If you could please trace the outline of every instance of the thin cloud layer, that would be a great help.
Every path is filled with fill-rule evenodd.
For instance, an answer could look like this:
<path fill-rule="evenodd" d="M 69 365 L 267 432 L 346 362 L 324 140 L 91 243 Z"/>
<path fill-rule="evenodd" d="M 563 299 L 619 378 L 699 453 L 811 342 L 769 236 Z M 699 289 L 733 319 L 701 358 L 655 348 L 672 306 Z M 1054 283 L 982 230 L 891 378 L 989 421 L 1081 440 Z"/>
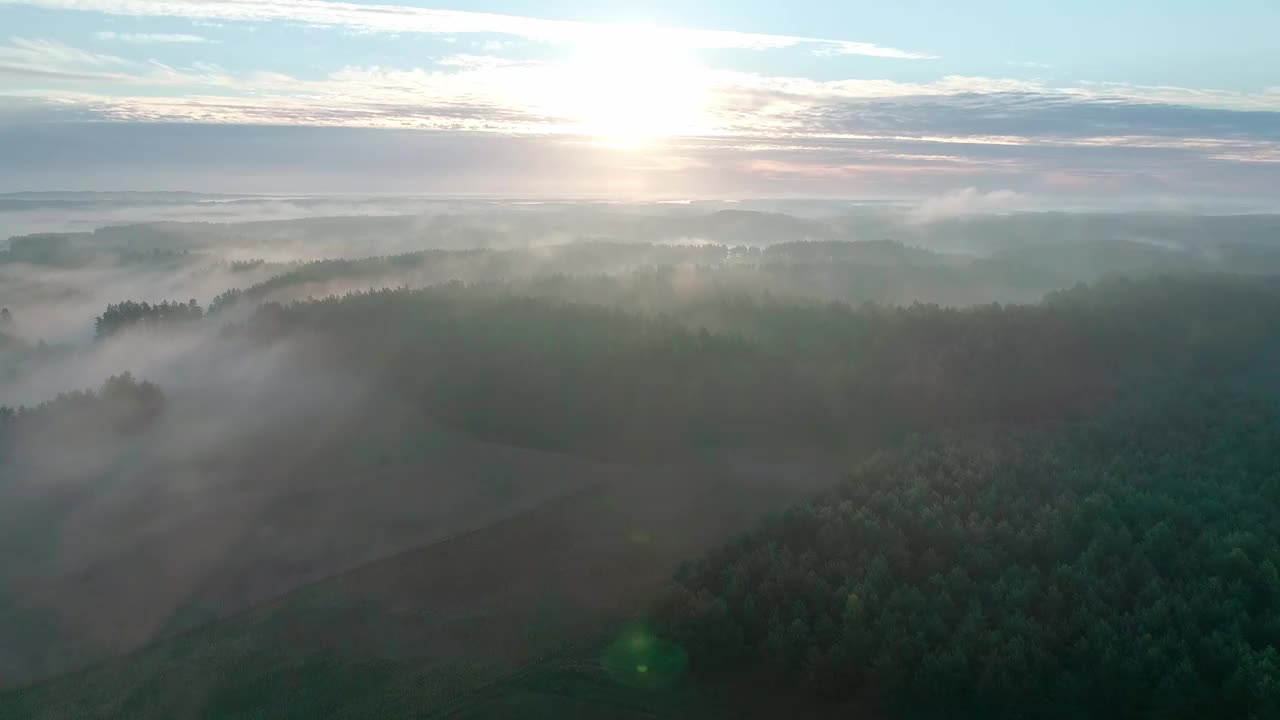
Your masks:
<path fill-rule="evenodd" d="M 960 186 L 983 192 L 1006 190 L 1050 196 L 1093 196 L 1107 202 L 1137 195 L 1220 197 L 1242 206 L 1276 206 L 1265 194 L 1280 181 L 1280 163 L 1244 163 L 1219 159 L 1191 149 L 982 144 L 883 139 L 849 140 L 775 139 L 750 145 L 739 138 L 676 139 L 640 151 L 616 148 L 587 137 L 368 128 L 196 123 L 64 122 L 0 126 L 0 191 L 67 188 L 192 188 L 211 192 L 406 193 L 500 197 L 620 197 L 625 198 L 831 196 L 897 197 L 940 194 Z"/>
<path fill-rule="evenodd" d="M 673 28 L 633 28 L 607 24 L 543 19 L 505 14 L 433 9 L 401 5 L 371 5 L 313 0 L 0 0 L 0 5 L 26 5 L 58 10 L 70 10 L 139 17 L 170 17 L 237 22 L 283 21 L 310 25 L 340 27 L 363 32 L 440 34 L 444 35 L 499 34 L 539 41 L 572 43 L 616 33 L 645 33 L 657 51 L 671 45 L 687 48 L 764 50 L 806 46 L 816 51 L 910 60 L 935 59 L 933 55 L 863 42 L 732 31 Z"/>
<path fill-rule="evenodd" d="M 94 37 L 100 40 L 115 41 L 142 44 L 170 43 L 191 44 L 201 44 L 214 42 L 206 38 L 198 35 L 179 33 L 121 33 L 113 31 L 102 31 L 94 33 Z"/>
<path fill-rule="evenodd" d="M 1210 89 L 1069 78 L 1046 63 L 1002 59 L 991 75 L 954 73 L 939 63 L 890 63 L 929 56 L 875 44 L 795 35 L 565 21 L 492 13 L 304 0 L 298 2 L 230 0 L 0 0 L 0 19 L 6 10 L 100 19 L 105 25 L 69 40 L 57 32 L 17 36 L 0 43 L 0 122 L 19 135 L 38 124 L 98 123 L 74 129 L 88 162 L 99 154 L 86 134 L 94 126 L 105 144 L 109 125 L 200 125 L 190 133 L 209 142 L 205 126 L 285 128 L 301 139 L 314 127 L 438 132 L 427 143 L 469 148 L 451 172 L 467 174 L 514 163 L 513 187 L 524 188 L 539 172 L 558 173 L 557 164 L 581 167 L 581 187 L 597 189 L 608 174 L 629 192 L 677 185 L 696 193 L 774 191 L 784 193 L 924 192 L 971 186 L 980 194 L 1009 188 L 1061 192 L 1254 192 L 1280 175 L 1280 88 Z M 330 42 L 379 50 L 323 53 L 303 62 L 268 52 L 244 61 L 235 49 L 261 32 L 304 40 L 317 50 Z M 48 168 L 3 162 L 12 149 L 0 149 L 0 185 L 20 189 Z M 149 187 L 164 186 L 165 170 L 148 165 Z M 403 172 L 379 148 L 387 180 Z M 507 150 L 516 148 L 543 165 L 514 160 Z M 421 174 L 445 172 L 424 156 Z M 743 63 L 743 53 L 722 51 L 774 51 Z M 171 152 L 170 163 L 193 155 L 190 148 Z M 217 166 L 240 163 L 234 147 Z"/>

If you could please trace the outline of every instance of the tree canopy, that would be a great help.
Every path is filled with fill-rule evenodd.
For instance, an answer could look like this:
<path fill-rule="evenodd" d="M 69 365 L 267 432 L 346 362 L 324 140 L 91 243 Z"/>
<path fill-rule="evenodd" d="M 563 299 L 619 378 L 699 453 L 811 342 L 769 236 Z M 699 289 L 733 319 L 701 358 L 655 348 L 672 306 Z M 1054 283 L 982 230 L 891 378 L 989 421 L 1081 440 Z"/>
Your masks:
<path fill-rule="evenodd" d="M 732 671 L 837 697 L 870 696 L 912 716 L 989 718 L 1271 718 L 1280 713 L 1280 420 L 1272 400 L 1216 389 L 1112 413 L 1052 442 L 1024 439 L 921 441 L 885 454 L 858 469 L 841 488 L 811 504 L 791 509 L 738 541 L 683 569 L 653 610 L 661 629 L 687 646 L 696 670 L 709 675 Z"/>
<path fill-rule="evenodd" d="M 1044 426 L 1084 415 L 1144 386 L 1187 377 L 1228 377 L 1256 367 L 1280 348 L 1280 289 L 1273 283 L 1227 278 L 1169 277 L 1081 286 L 1031 306 L 986 305 L 961 310 L 921 304 L 902 308 L 778 302 L 742 296 L 720 296 L 685 304 L 677 314 L 650 315 L 518 295 L 500 286 L 452 284 L 420 290 L 374 291 L 288 305 L 268 304 L 231 331 L 265 344 L 296 339 L 313 349 L 302 361 L 370 378 L 450 426 L 510 444 L 601 454 L 630 454 L 731 445 L 783 448 L 873 448 L 904 434 L 975 425 Z"/>
<path fill-rule="evenodd" d="M 118 303 L 109 305 L 103 313 L 95 319 L 95 332 L 99 339 L 105 338 L 127 329 L 153 329 L 190 323 L 199 320 L 203 315 L 203 310 L 194 298 L 185 303 L 177 301 L 165 301 L 155 304 L 128 300 Z"/>

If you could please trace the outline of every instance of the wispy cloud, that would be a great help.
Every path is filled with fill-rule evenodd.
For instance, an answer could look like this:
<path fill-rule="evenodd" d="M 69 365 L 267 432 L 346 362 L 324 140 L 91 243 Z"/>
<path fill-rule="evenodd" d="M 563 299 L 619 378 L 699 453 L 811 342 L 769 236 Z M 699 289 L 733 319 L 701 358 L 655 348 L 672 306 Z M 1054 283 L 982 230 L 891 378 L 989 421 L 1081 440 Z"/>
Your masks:
<path fill-rule="evenodd" d="M 0 74 L 58 80 L 100 80 L 115 81 L 127 79 L 127 75 L 120 71 L 131 63 L 116 56 L 90 52 L 53 40 L 12 37 L 7 46 L 0 46 Z"/>
<path fill-rule="evenodd" d="M 12 37 L 7 45 L 0 45 L 0 74 L 51 81 L 78 82 L 87 81 L 110 84 L 166 87 L 184 89 L 213 86 L 229 89 L 240 83 L 261 83 L 269 74 L 253 73 L 241 78 L 232 78 L 220 68 L 202 63 L 193 63 L 189 68 L 177 68 L 155 60 L 139 61 L 108 54 L 91 52 L 51 39 Z"/>
<path fill-rule="evenodd" d="M 1280 94 L 1239 94 L 1175 88 L 1088 84 L 1058 87 L 1034 80 L 950 75 L 926 84 L 862 79 L 824 81 L 682 66 L 680 72 L 699 72 L 700 116 L 679 134 L 736 138 L 745 146 L 767 139 L 947 144 L 1196 150 L 1226 158 L 1254 153 L 1269 158 L 1271 145 L 1280 141 Z M 16 38 L 0 50 L 0 70 L 55 80 L 104 79 L 121 86 L 162 86 L 180 89 L 181 94 L 135 93 L 44 93 L 49 97 L 91 106 L 105 118 L 132 120 L 424 128 L 563 135 L 584 132 L 574 111 L 590 88 L 580 84 L 580 69 L 559 63 L 462 54 L 437 59 L 431 68 L 344 67 L 310 80 L 266 72 L 233 74 L 219 67 L 195 63 L 183 68 L 84 51 L 54 41 Z"/>
<path fill-rule="evenodd" d="M 588 138 L 505 133 L 413 132 L 345 127 L 299 128 L 275 124 L 69 122 L 94 118 L 67 114 L 79 105 L 60 98 L 39 98 L 18 109 L 29 121 L 15 126 L 0 122 L 0 188 L 87 186 L 106 189 L 157 184 L 230 192 L 347 192 L 435 192 L 452 195 L 468 193 L 551 196 L 671 196 L 760 197 L 780 194 L 944 196 L 951 189 L 973 187 L 981 195 L 1008 188 L 1029 194 L 1091 195 L 1129 193 L 1215 194 L 1243 208 L 1257 200 L 1276 206 L 1266 190 L 1280 183 L 1280 163 L 1230 161 L 1183 149 L 1139 149 L 1105 146 L 1081 148 L 1038 145 L 968 144 L 885 139 L 827 140 L 772 138 L 766 143 L 724 137 L 662 143 L 639 152 L 610 148 Z M 323 109 L 303 106 L 298 115 L 320 117 Z"/>
<path fill-rule="evenodd" d="M 86 51 L 54 40 L 37 38 L 11 37 L 8 46 L 0 47 L 0 60 L 43 66 L 74 67 L 116 67 L 127 65 L 128 61 L 116 56 Z"/>
<path fill-rule="evenodd" d="M 657 167 L 709 174 L 708 168 L 730 168 L 742 178 L 769 179 L 821 189 L 833 184 L 873 183 L 873 177 L 907 185 L 925 177 L 949 177 L 948 187 L 974 185 L 973 194 L 940 197 L 927 211 L 932 216 L 979 204 L 991 210 L 1012 199 L 989 191 L 1035 181 L 1060 189 L 1122 186 L 1133 178 L 1153 185 L 1186 187 L 1233 178 L 1261 183 L 1280 171 L 1280 91 L 1249 93 L 1108 83 L 1055 84 L 1041 79 L 949 75 L 924 83 L 865 78 L 822 80 L 707 68 L 694 63 L 657 67 L 654 82 L 669 93 L 666 77 L 690 80 L 698 88 L 699 123 L 670 134 L 627 162 L 651 162 Z M 51 39 L 12 38 L 0 48 L 0 74 L 40 79 L 0 93 L 0 126 L 37 125 L 52 120 L 107 120 L 98 126 L 183 123 L 182 127 L 261 127 L 388 128 L 445 131 L 425 134 L 467 143 L 482 158 L 483 146 L 563 148 L 591 133 L 580 110 L 600 100 L 591 90 L 618 84 L 607 65 L 583 78 L 583 60 L 552 61 L 496 57 L 467 42 L 474 53 L 435 58 L 424 67 L 342 66 L 305 78 L 270 72 L 241 72 L 191 61 L 180 66 L 83 50 Z M 111 33 L 100 37 L 121 43 L 174 42 Z M 122 8 L 151 2 L 119 0 Z"/>
<path fill-rule="evenodd" d="M 480 33 L 504 35 L 542 41 L 574 43 L 622 32 L 633 38 L 644 33 L 655 48 L 667 46 L 703 49 L 743 49 L 760 50 L 806 47 L 814 51 L 909 60 L 933 59 L 933 55 L 864 42 L 760 33 L 678 28 L 642 28 L 596 23 L 544 19 L 514 15 L 424 8 L 400 5 L 373 5 L 315 0 L 0 0 L 0 4 L 36 6 L 51 9 L 87 11 L 124 16 L 179 17 L 205 21 L 253 22 L 278 21 L 343 28 L 365 32 L 446 34 L 451 35 Z"/>
<path fill-rule="evenodd" d="M 119 33 L 112 31 L 102 31 L 94 34 L 98 40 L 115 41 L 138 44 L 203 44 L 216 42 L 201 36 L 189 34 L 165 33 Z"/>

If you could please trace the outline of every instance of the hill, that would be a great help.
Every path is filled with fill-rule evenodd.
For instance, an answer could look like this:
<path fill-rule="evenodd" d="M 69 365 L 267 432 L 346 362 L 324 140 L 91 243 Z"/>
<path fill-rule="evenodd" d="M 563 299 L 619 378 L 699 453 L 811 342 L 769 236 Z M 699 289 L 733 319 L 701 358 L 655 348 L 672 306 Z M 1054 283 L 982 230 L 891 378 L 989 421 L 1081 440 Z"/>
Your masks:
<path fill-rule="evenodd" d="M 824 471 L 713 458 L 689 467 L 651 468 L 646 483 L 616 482 L 592 487 L 477 531 L 390 557 L 311 585 L 234 618 L 186 632 L 81 673 L 1 696 L 0 709 L 31 717 L 233 717 L 242 712 L 285 717 L 343 708 L 350 711 L 416 714 L 457 701 L 459 693 L 515 675 L 532 662 L 541 672 L 553 666 L 534 661 L 559 652 L 566 642 L 591 640 L 642 608 L 679 561 L 741 531 L 768 510 L 797 499 L 833 480 Z"/>
<path fill-rule="evenodd" d="M 901 717 L 1045 718 L 1272 717 L 1279 711 L 1280 610 L 1280 482 L 1280 410 L 1274 390 L 1191 386 L 1095 420 L 1056 440 L 930 441 L 887 454 L 858 470 L 842 488 L 780 517 L 682 571 L 653 612 L 659 630 L 688 649 L 694 669 L 705 677 L 756 678 L 785 692 L 800 690 L 831 698 L 872 698 Z"/>

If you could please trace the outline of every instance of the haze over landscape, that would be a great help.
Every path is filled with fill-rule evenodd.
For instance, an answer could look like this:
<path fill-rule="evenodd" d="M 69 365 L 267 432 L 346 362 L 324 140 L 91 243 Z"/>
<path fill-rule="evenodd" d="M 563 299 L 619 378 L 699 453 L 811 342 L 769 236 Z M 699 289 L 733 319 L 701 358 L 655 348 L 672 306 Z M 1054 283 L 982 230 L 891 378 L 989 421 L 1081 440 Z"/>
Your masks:
<path fill-rule="evenodd" d="M 402 5 L 320 0 L 0 0 L 0 307 L 0 718 L 825 718 L 1278 718 L 1280 708 L 1280 79 L 1274 2 L 1079 4 L 1060 10 L 1009 2 L 942 3 L 464 2 Z"/>

